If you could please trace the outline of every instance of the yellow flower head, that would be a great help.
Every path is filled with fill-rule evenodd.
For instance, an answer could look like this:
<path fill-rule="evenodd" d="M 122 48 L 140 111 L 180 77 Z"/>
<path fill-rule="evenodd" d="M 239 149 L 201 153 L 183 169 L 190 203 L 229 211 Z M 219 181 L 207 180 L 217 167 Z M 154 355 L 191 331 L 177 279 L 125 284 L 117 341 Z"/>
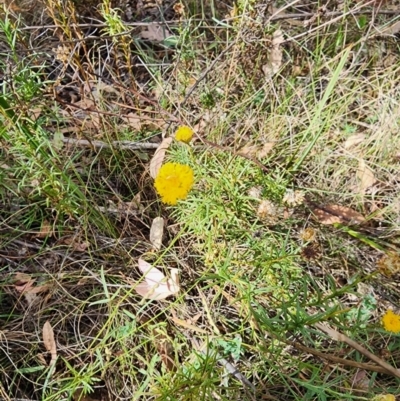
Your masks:
<path fill-rule="evenodd" d="M 167 204 L 174 205 L 181 199 L 185 199 L 193 185 L 194 181 L 194 176 L 192 168 L 190 166 L 177 163 L 168 162 L 161 167 L 155 179 L 154 185 L 163 202 Z"/>
<path fill-rule="evenodd" d="M 182 142 L 189 143 L 191 140 L 193 136 L 193 131 L 190 127 L 186 126 L 182 126 L 178 128 L 175 134 L 175 139 Z"/>
<path fill-rule="evenodd" d="M 395 314 L 392 310 L 388 310 L 382 318 L 382 323 L 385 330 L 391 332 L 396 333 L 400 333 L 400 315 Z"/>

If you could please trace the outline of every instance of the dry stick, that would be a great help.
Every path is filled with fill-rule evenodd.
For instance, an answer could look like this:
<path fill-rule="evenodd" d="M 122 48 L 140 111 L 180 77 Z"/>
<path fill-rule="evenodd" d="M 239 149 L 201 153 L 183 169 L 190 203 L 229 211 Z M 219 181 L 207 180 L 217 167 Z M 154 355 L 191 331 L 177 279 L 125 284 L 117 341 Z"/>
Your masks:
<path fill-rule="evenodd" d="M 278 14 L 269 18 L 269 21 L 273 21 L 289 19 L 301 19 L 314 17 L 317 13 L 294 13 L 292 14 Z M 381 10 L 377 11 L 371 10 L 366 10 L 362 11 L 360 10 L 352 12 L 351 11 L 351 15 L 375 14 L 392 15 L 400 15 L 400 9 L 395 10 Z M 320 13 L 320 18 L 329 17 L 343 16 L 345 15 L 343 11 L 333 11 L 331 12 Z"/>
<path fill-rule="evenodd" d="M 370 371 L 387 374 L 387 371 L 384 367 L 354 361 L 345 359 L 321 352 L 298 343 L 287 341 L 282 341 L 289 345 L 290 345 L 299 350 L 314 355 L 323 359 L 329 360 L 337 364 L 340 364 L 344 366 L 349 366 L 368 371 Z"/>
<path fill-rule="evenodd" d="M 387 373 L 393 374 L 398 377 L 400 373 L 396 373 L 396 369 L 382 361 L 384 363 L 392 369 L 389 370 L 381 364 L 379 364 L 380 366 L 363 363 L 345 359 L 332 355 L 318 351 L 312 348 L 307 347 L 299 343 L 284 339 L 277 336 L 269 332 L 267 333 L 274 338 L 284 343 L 302 351 L 333 362 L 345 366 L 349 366 L 368 371 L 372 371 L 380 373 L 389 374 Z M 373 356 L 378 359 L 377 357 L 370 353 Z M 257 322 L 255 326 L 258 326 Z M 367 356 L 369 355 L 363 354 Z M 374 360 L 376 359 L 370 358 Z"/>
<path fill-rule="evenodd" d="M 367 356 L 371 359 L 379 363 L 380 366 L 363 363 L 345 359 L 321 352 L 298 343 L 278 337 L 273 334 L 269 332 L 268 333 L 271 337 L 275 338 L 284 343 L 302 351 L 333 362 L 345 366 L 349 366 L 364 370 L 387 374 L 391 374 L 395 376 L 400 377 L 400 371 L 397 372 L 395 368 L 380 359 L 368 351 L 364 349 L 369 355 L 363 354 Z M 386 365 L 385 367 L 376 360 L 378 359 Z M 358 344 L 353 341 L 353 343 L 360 347 Z M 351 346 L 354 345 L 345 342 Z M 371 354 L 374 358 L 370 358 Z M 362 352 L 360 349 L 356 348 L 361 352 Z M 315 325 L 318 327 L 318 323 Z M 259 325 L 256 323 L 257 327 Z"/>
<path fill-rule="evenodd" d="M 322 331 L 329 335 L 333 340 L 338 341 L 344 342 L 358 351 L 378 364 L 384 369 L 386 370 L 386 373 L 389 373 L 396 377 L 400 378 L 400 370 L 395 368 L 363 347 L 359 344 L 345 335 L 339 332 L 320 323 L 313 324 Z"/>
<path fill-rule="evenodd" d="M 299 350 L 336 363 L 345 366 L 349 366 L 354 367 L 368 371 L 372 371 L 380 373 L 393 373 L 393 369 L 390 365 L 386 364 L 391 368 L 390 371 L 385 367 L 368 364 L 345 359 L 321 352 L 298 343 L 280 337 L 271 332 L 267 332 L 269 336 L 282 342 Z M 233 297 L 225 291 L 223 289 L 221 292 L 226 298 L 231 305 L 241 314 L 241 310 L 236 304 Z M 251 319 L 257 330 L 261 333 L 265 333 L 266 331 L 260 328 L 257 321 L 255 319 Z M 219 292 L 220 290 L 218 286 L 214 286 Z M 396 372 L 394 376 L 397 376 Z"/>
<path fill-rule="evenodd" d="M 101 141 L 95 140 L 91 141 L 87 140 L 82 140 L 84 139 L 79 140 L 71 138 L 63 138 L 62 141 L 68 144 L 73 144 L 77 146 L 82 146 L 102 149 L 103 148 L 111 148 L 115 147 L 121 149 L 141 150 L 146 149 L 156 149 L 160 145 L 157 143 L 142 143 L 126 141 L 114 141 L 109 144 Z"/>
<path fill-rule="evenodd" d="M 35 401 L 31 399 L 15 398 L 0 398 L 0 401 Z"/>
<path fill-rule="evenodd" d="M 81 24 L 72 24 L 72 27 L 77 28 L 103 28 L 109 26 L 105 23 L 83 23 Z M 40 25 L 24 27 L 19 30 L 23 31 L 25 30 L 44 29 L 54 29 L 58 28 L 58 25 L 48 24 L 50 25 Z M 127 26 L 138 27 L 144 26 L 145 27 L 156 23 L 154 22 L 133 22 L 131 23 L 123 23 Z M 157 25 L 165 25 L 183 22 L 179 20 L 169 20 L 171 21 L 156 22 Z"/>
<path fill-rule="evenodd" d="M 278 14 L 274 15 L 269 18 L 269 21 L 274 21 L 288 19 L 300 19 L 313 17 L 317 13 L 304 13 L 280 14 L 278 9 Z M 380 10 L 377 12 L 373 10 L 363 10 L 365 11 L 358 10 L 351 12 L 352 15 L 373 14 L 371 13 L 387 15 L 398 15 L 400 11 L 399 9 L 393 10 Z M 81 24 L 73 24 L 73 28 L 104 28 L 108 26 L 106 23 L 83 23 Z M 46 25 L 37 25 L 20 28 L 21 31 L 40 29 L 55 29 L 59 26 L 51 24 Z M 145 27 L 155 23 L 153 22 L 133 22 L 131 23 L 123 23 L 127 26 L 138 27 Z M 321 17 L 332 17 L 346 15 L 340 11 L 332 11 L 330 12 L 321 13 Z M 157 22 L 158 25 L 181 24 L 188 21 L 184 20 L 171 20 L 169 21 Z M 228 22 L 236 18 L 222 20 Z M 194 22 L 202 20 L 193 19 Z M 131 31 L 128 31 L 122 34 L 127 34 Z M 220 28 L 223 29 L 222 25 Z"/>

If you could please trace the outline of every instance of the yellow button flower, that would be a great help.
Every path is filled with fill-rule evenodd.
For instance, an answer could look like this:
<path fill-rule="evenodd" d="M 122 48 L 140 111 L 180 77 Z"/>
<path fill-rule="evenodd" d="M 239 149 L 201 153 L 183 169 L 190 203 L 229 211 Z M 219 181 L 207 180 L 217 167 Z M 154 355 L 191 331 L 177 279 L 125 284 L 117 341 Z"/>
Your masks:
<path fill-rule="evenodd" d="M 171 205 L 175 205 L 178 201 L 186 198 L 194 182 L 194 174 L 192 169 L 190 166 L 177 163 L 168 162 L 161 167 L 155 179 L 154 185 L 156 190 L 161 197 L 162 202 Z"/>
<path fill-rule="evenodd" d="M 194 133 L 192 129 L 190 127 L 186 126 L 182 126 L 178 128 L 175 134 L 175 139 L 182 142 L 189 143 L 190 142 L 192 138 Z"/>
<path fill-rule="evenodd" d="M 388 310 L 382 318 L 382 323 L 385 330 L 391 332 L 396 333 L 400 333 L 400 315 L 395 314 L 392 310 Z"/>

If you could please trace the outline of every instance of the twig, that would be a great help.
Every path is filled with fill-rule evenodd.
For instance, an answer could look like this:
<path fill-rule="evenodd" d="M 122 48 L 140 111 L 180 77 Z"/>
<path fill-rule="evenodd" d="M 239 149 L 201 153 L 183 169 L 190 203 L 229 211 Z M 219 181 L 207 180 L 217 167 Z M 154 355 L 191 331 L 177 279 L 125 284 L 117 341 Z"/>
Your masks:
<path fill-rule="evenodd" d="M 381 373 L 387 373 L 387 370 L 380 366 L 349 360 L 338 357 L 310 348 L 299 343 L 283 340 L 286 344 L 290 345 L 299 350 L 313 355 L 333 362 L 345 366 L 349 366 L 365 370 L 370 371 Z"/>
<path fill-rule="evenodd" d="M 400 378 L 400 370 L 395 368 L 363 347 L 355 341 L 351 339 L 345 335 L 331 328 L 330 328 L 323 324 L 319 323 L 315 323 L 316 327 L 330 336 L 333 340 L 338 341 L 344 342 L 364 355 L 379 365 L 388 373 L 396 377 Z"/>
<path fill-rule="evenodd" d="M 31 399 L 17 398 L 0 398 L 0 401 L 35 401 Z"/>
<path fill-rule="evenodd" d="M 71 27 L 76 28 L 104 28 L 108 26 L 106 23 L 82 23 L 80 24 L 72 24 Z M 59 28 L 59 25 L 51 24 L 47 25 L 42 25 L 28 26 L 19 29 L 22 31 L 26 30 L 43 29 L 54 29 Z M 154 24 L 154 22 L 134 22 L 130 23 L 124 23 L 125 26 L 139 27 L 144 26 L 148 26 Z M 158 25 L 165 25 L 177 23 L 183 23 L 179 20 L 172 20 L 170 21 L 157 22 Z"/>
<path fill-rule="evenodd" d="M 68 144 L 73 144 L 77 146 L 82 146 L 94 148 L 100 148 L 98 149 L 106 148 L 113 149 L 111 148 L 126 149 L 134 150 L 141 149 L 139 150 L 148 149 L 156 149 L 160 145 L 157 143 L 142 143 L 126 141 L 114 141 L 109 144 L 102 141 L 95 140 L 91 141 L 82 139 L 81 140 L 70 138 L 63 138 L 62 141 Z"/>
<path fill-rule="evenodd" d="M 296 13 L 290 14 L 278 14 L 269 18 L 269 21 L 273 21 L 289 19 L 301 19 L 314 17 L 316 13 Z M 349 10 L 348 14 L 355 15 L 372 14 L 395 15 L 400 15 L 400 9 L 394 10 L 381 10 L 377 11 L 371 10 L 366 10 L 362 11 L 360 10 L 352 12 Z M 343 16 L 348 15 L 341 11 L 333 11 L 329 12 L 321 13 L 320 16 L 321 18 L 330 17 Z"/>
<path fill-rule="evenodd" d="M 313 17 L 316 13 L 299 13 L 279 14 L 280 10 L 278 10 L 276 15 L 272 15 L 269 19 L 269 21 L 275 21 L 287 19 L 300 19 Z M 399 15 L 400 11 L 399 9 L 393 10 L 381 10 L 377 11 L 372 9 L 363 11 L 357 10 L 352 12 L 349 10 L 352 15 L 373 14 L 371 13 L 387 15 Z M 107 27 L 107 23 L 83 23 L 79 24 L 73 24 L 73 28 L 103 28 Z M 21 31 L 25 31 L 39 29 L 55 29 L 60 26 L 53 24 L 49 24 L 47 25 L 40 25 L 28 26 L 20 28 Z M 123 25 L 130 27 L 145 27 L 155 23 L 153 22 L 127 22 Z M 346 14 L 341 11 L 332 11 L 330 12 L 321 13 L 322 17 L 333 17 Z M 183 20 L 172 20 L 168 21 L 158 21 L 157 24 L 161 25 L 182 24 Z M 235 19 L 235 18 L 224 19 L 223 22 L 228 22 Z M 200 21 L 195 19 L 190 21 Z M 125 33 L 131 32 L 129 30 Z"/>
<path fill-rule="evenodd" d="M 299 350 L 333 362 L 345 366 L 349 366 L 370 371 L 388 374 L 389 373 L 393 374 L 398 377 L 399 377 L 400 372 L 395 369 L 390 365 L 384 362 L 385 366 L 379 363 L 380 366 L 363 363 L 345 359 L 321 352 L 298 343 L 279 336 L 272 332 L 267 332 L 269 336 L 282 342 Z M 217 286 L 213 286 L 223 294 L 231 305 L 242 315 L 243 311 L 235 302 L 234 298 L 229 295 L 226 291 L 222 290 Z M 266 331 L 259 326 L 257 320 L 253 317 L 252 322 L 257 330 L 261 333 L 266 333 Z M 364 354 L 369 357 L 372 356 L 378 359 L 376 356 L 367 351 L 368 355 Z M 352 347 L 355 342 L 349 339 L 352 344 L 347 343 Z M 319 323 L 316 324 L 318 328 Z M 378 360 L 372 359 L 376 362 Z"/>

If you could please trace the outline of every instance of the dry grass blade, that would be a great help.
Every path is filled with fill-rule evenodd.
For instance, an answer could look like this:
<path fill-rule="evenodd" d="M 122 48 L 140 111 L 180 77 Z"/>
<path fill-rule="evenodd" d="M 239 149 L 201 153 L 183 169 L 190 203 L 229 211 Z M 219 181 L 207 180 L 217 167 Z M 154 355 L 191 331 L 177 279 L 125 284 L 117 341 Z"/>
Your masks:
<path fill-rule="evenodd" d="M 153 157 L 150 162 L 150 176 L 155 179 L 161 167 L 165 157 L 166 152 L 173 140 L 172 136 L 167 138 L 164 138 L 163 140 L 158 147 Z"/>
<path fill-rule="evenodd" d="M 37 235 L 36 233 L 36 238 L 45 238 L 52 235 L 52 226 L 49 221 L 45 219 L 42 223 L 41 226 L 40 231 Z"/>
<path fill-rule="evenodd" d="M 42 331 L 43 338 L 43 342 L 47 351 L 50 352 L 51 356 L 50 366 L 51 366 L 56 363 L 57 355 L 57 349 L 55 340 L 54 336 L 54 332 L 52 327 L 49 321 L 46 321 L 43 327 L 43 333 Z"/>

